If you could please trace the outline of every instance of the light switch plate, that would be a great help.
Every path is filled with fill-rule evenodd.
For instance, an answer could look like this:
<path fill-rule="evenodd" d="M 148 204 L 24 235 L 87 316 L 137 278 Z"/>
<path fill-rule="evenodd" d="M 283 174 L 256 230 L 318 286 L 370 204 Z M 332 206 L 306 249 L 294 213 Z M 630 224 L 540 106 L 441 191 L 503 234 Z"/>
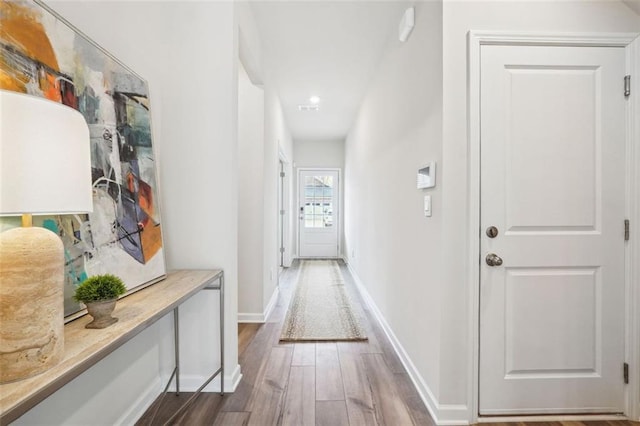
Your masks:
<path fill-rule="evenodd" d="M 425 217 L 431 217 L 432 215 L 432 210 L 431 195 L 425 195 L 424 198 L 424 213 Z"/>

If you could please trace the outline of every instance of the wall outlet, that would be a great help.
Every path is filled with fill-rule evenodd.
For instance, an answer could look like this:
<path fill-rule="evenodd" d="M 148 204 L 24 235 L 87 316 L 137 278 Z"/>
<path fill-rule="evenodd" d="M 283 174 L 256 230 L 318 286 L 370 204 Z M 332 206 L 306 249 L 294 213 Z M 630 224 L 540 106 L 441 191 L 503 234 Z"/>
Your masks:
<path fill-rule="evenodd" d="M 352 249 L 351 252 L 351 258 L 355 259 L 356 255 L 355 254 L 355 249 Z"/>

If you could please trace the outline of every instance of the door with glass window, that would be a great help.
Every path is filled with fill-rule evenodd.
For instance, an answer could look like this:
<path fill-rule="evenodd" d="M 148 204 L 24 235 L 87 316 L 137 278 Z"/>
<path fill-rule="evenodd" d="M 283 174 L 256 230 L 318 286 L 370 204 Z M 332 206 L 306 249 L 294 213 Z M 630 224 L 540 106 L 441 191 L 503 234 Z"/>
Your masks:
<path fill-rule="evenodd" d="M 307 258 L 319 257 L 326 258 L 333 258 L 338 257 L 339 174 L 338 170 L 300 170 L 298 178 L 299 202 L 299 256 Z"/>

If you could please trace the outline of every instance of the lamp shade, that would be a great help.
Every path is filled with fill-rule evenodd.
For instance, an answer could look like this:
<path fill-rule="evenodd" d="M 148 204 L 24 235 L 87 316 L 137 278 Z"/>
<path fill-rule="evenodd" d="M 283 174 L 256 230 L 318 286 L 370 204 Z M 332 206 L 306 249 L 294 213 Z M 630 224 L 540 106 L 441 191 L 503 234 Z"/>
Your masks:
<path fill-rule="evenodd" d="M 0 90 L 0 215 L 11 215 L 32 214 L 36 215 L 81 213 L 92 212 L 91 166 L 89 129 L 83 116 L 77 111 L 64 105 L 41 98 L 18 93 Z"/>

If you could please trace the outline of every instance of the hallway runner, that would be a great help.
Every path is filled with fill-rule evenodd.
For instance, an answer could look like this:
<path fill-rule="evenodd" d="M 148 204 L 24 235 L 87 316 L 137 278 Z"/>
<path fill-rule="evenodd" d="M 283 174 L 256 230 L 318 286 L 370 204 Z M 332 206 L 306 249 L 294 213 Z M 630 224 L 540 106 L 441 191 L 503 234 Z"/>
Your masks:
<path fill-rule="evenodd" d="M 297 285 L 286 316 L 281 335 L 280 341 L 350 341 L 367 340 L 359 321 L 355 315 L 344 285 L 344 280 L 336 260 L 303 260 Z"/>

